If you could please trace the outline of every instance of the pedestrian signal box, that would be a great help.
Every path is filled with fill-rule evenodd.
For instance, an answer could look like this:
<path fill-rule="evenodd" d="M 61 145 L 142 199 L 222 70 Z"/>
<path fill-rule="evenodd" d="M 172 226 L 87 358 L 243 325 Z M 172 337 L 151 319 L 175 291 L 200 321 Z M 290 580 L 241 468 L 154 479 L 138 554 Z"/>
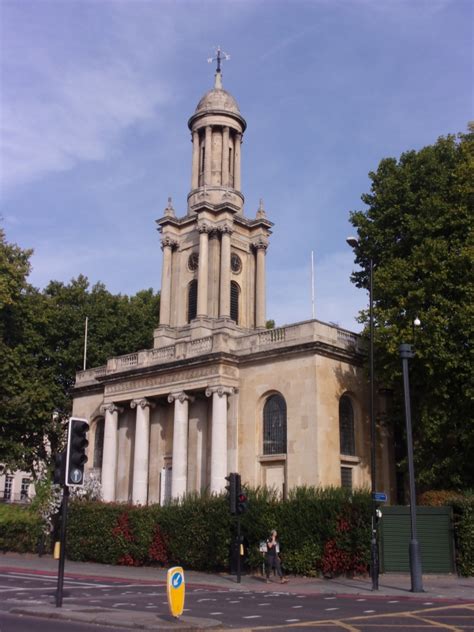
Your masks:
<path fill-rule="evenodd" d="M 75 418 L 70 418 L 68 429 L 68 440 L 66 454 L 66 467 L 65 484 L 68 486 L 83 486 L 84 482 L 84 467 L 88 459 L 86 454 L 86 450 L 88 445 L 87 435 L 89 428 L 89 424 L 85 419 Z"/>

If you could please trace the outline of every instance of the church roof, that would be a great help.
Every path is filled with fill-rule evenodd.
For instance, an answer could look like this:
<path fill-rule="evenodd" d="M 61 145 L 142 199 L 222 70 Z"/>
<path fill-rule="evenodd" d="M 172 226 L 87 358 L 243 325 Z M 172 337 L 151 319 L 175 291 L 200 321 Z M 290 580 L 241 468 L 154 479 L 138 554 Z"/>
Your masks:
<path fill-rule="evenodd" d="M 240 114 L 240 110 L 234 97 L 228 92 L 222 88 L 213 88 L 206 93 L 200 100 L 196 108 L 196 113 L 200 113 L 204 111 L 214 110 L 227 111 L 236 114 Z"/>

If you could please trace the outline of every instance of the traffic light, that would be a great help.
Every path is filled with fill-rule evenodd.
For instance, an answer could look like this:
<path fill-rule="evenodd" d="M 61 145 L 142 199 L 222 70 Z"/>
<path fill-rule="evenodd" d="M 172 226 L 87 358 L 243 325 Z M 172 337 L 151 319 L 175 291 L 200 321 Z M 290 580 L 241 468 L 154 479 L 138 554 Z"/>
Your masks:
<path fill-rule="evenodd" d="M 245 491 L 240 490 L 240 492 L 237 497 L 237 515 L 241 515 L 247 512 L 248 508 L 248 497 Z"/>
<path fill-rule="evenodd" d="M 87 434 L 89 429 L 89 425 L 86 420 L 77 418 L 70 418 L 69 422 L 68 435 L 65 484 L 68 486 L 82 486 L 84 483 L 84 466 L 88 459 L 85 452 L 88 445 Z"/>
<path fill-rule="evenodd" d="M 237 514 L 237 498 L 240 491 L 240 475 L 237 473 L 231 473 L 226 477 L 225 477 L 228 482 L 228 485 L 226 485 L 227 495 L 229 502 L 230 513 L 233 515 Z"/>
<path fill-rule="evenodd" d="M 237 482 L 237 503 L 236 512 L 239 517 L 247 511 L 247 504 L 248 500 L 246 491 L 242 487 L 240 481 L 240 474 L 237 474 L 238 477 Z"/>
<path fill-rule="evenodd" d="M 66 458 L 66 453 L 63 449 L 63 451 L 54 455 L 53 483 L 59 485 L 64 485 L 65 480 Z"/>

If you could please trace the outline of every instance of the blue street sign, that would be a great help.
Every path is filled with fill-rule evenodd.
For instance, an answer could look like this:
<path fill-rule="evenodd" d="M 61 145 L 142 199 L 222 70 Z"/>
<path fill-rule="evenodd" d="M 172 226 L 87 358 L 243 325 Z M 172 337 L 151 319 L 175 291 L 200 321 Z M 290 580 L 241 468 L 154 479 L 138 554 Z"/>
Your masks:
<path fill-rule="evenodd" d="M 387 502 L 387 494 L 383 492 L 374 492 L 373 495 L 373 500 L 377 501 L 378 502 Z"/>

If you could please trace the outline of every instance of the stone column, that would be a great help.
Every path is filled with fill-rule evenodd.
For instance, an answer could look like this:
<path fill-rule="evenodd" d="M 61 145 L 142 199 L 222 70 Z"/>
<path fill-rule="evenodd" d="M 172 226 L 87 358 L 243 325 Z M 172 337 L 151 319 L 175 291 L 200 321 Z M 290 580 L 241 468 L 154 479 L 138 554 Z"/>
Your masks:
<path fill-rule="evenodd" d="M 229 127 L 225 126 L 222 131 L 222 156 L 221 179 L 221 186 L 229 186 Z"/>
<path fill-rule="evenodd" d="M 175 404 L 173 432 L 173 450 L 172 473 L 171 493 L 173 500 L 182 497 L 187 492 L 187 480 L 188 426 L 188 403 L 194 399 L 183 392 L 168 395 L 168 402 Z"/>
<path fill-rule="evenodd" d="M 234 149 L 234 189 L 240 191 L 241 189 L 241 148 L 242 134 L 238 133 L 235 134 Z"/>
<path fill-rule="evenodd" d="M 204 317 L 208 315 L 208 242 L 210 227 L 205 223 L 198 224 L 198 230 L 200 234 L 199 251 L 198 284 L 197 317 Z"/>
<path fill-rule="evenodd" d="M 171 284 L 172 262 L 172 253 L 173 249 L 176 245 L 176 242 L 169 237 L 163 237 L 161 242 L 163 253 L 163 259 L 162 276 L 160 300 L 160 325 L 169 325 L 171 317 Z"/>
<path fill-rule="evenodd" d="M 219 298 L 220 280 L 218 272 L 220 269 L 220 250 L 221 246 L 219 238 L 219 232 L 216 230 L 212 230 L 209 235 L 209 254 L 208 287 L 209 316 L 216 319 L 219 315 Z"/>
<path fill-rule="evenodd" d="M 219 386 L 206 388 L 206 397 L 212 396 L 212 408 L 211 469 L 210 492 L 218 494 L 225 490 L 225 477 L 227 474 L 227 396 L 234 392 L 233 387 L 225 387 Z"/>
<path fill-rule="evenodd" d="M 200 150 L 199 135 L 198 131 L 193 131 L 192 136 L 193 147 L 192 160 L 192 176 L 191 189 L 193 190 L 197 188 L 199 184 L 199 166 Z"/>
<path fill-rule="evenodd" d="M 115 500 L 116 471 L 117 467 L 118 426 L 118 413 L 123 411 L 123 408 L 117 406 L 113 403 L 102 406 L 101 410 L 105 413 L 104 432 L 103 458 L 101 475 L 102 495 L 104 501 L 111 502 Z"/>
<path fill-rule="evenodd" d="M 221 250 L 220 273 L 220 295 L 219 316 L 221 317 L 230 318 L 230 293 L 231 267 L 231 240 L 232 226 L 229 224 L 225 224 L 220 228 L 221 234 Z"/>
<path fill-rule="evenodd" d="M 204 181 L 203 185 L 211 185 L 211 176 L 212 154 L 212 126 L 206 126 L 205 131 L 205 148 Z"/>
<path fill-rule="evenodd" d="M 135 440 L 133 470 L 132 503 L 135 504 L 147 505 L 148 496 L 149 447 L 150 431 L 150 408 L 156 405 L 145 398 L 131 401 L 131 409 L 136 409 Z"/>
<path fill-rule="evenodd" d="M 265 304 L 266 300 L 265 293 L 266 293 L 265 282 L 265 255 L 268 244 L 266 240 L 260 239 L 255 243 L 253 244 L 256 252 L 256 280 L 255 303 L 255 308 L 256 328 L 265 328 L 266 320 L 266 308 Z"/>

